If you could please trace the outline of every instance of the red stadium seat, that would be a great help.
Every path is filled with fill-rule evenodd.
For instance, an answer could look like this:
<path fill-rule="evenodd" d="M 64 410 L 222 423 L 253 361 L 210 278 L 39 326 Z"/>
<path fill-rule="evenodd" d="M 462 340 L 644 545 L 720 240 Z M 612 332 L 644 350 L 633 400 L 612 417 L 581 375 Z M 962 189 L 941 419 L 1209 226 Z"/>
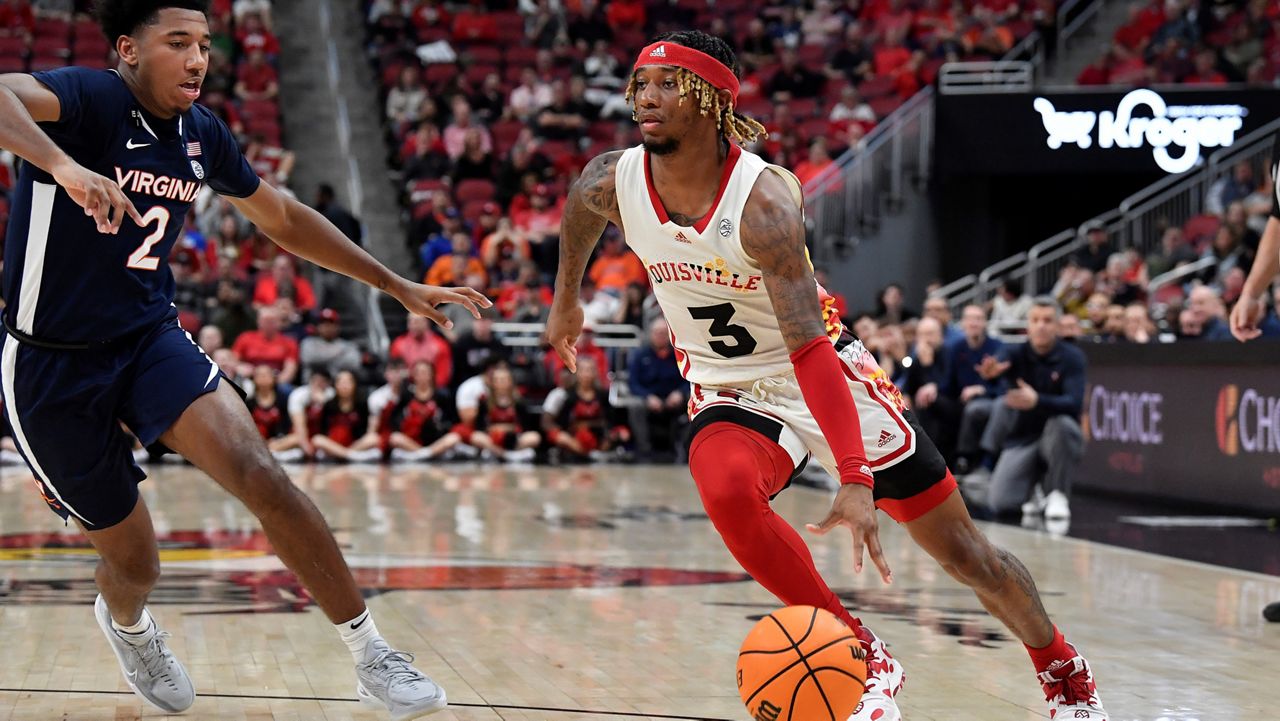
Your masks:
<path fill-rule="evenodd" d="M 519 121 L 508 120 L 494 123 L 490 128 L 491 135 L 498 155 L 502 155 L 514 145 L 515 141 L 526 125 Z"/>
<path fill-rule="evenodd" d="M 27 68 L 25 60 L 21 57 L 17 56 L 0 56 L 0 73 L 5 73 L 26 72 Z"/>
<path fill-rule="evenodd" d="M 80 19 L 75 22 L 72 29 L 77 42 L 92 37 L 102 38 L 105 43 L 106 40 L 98 23 L 90 19 Z"/>
<path fill-rule="evenodd" d="M 589 137 L 594 141 L 612 141 L 617 128 L 617 123 L 614 121 L 597 121 L 592 123 L 588 130 Z"/>
<path fill-rule="evenodd" d="M 16 37 L 0 37 L 0 56 L 8 57 L 13 56 L 20 56 L 25 54 L 27 50 L 27 44 L 24 39 Z"/>
<path fill-rule="evenodd" d="M 467 68 L 465 72 L 465 77 L 474 85 L 478 87 L 482 84 L 489 74 L 494 73 L 500 73 L 500 68 L 496 65 L 483 64 L 485 65 L 473 65 Z"/>
<path fill-rule="evenodd" d="M 803 120 L 814 115 L 817 112 L 818 104 L 816 100 L 812 98 L 795 98 L 788 104 L 792 112 L 793 117 L 799 120 Z"/>
<path fill-rule="evenodd" d="M 477 44 L 468 48 L 465 54 L 472 63 L 486 65 L 498 65 L 502 63 L 503 59 L 503 53 L 500 47 L 494 45 L 482 44 Z"/>
<path fill-rule="evenodd" d="M 935 58 L 925 62 L 922 66 L 920 72 L 921 80 L 926 84 L 930 85 L 934 83 L 942 65 L 947 61 L 943 58 Z"/>
<path fill-rule="evenodd" d="M 64 20 L 49 18 L 40 18 L 36 20 L 34 33 L 37 39 L 44 38 L 55 38 L 61 41 L 64 45 L 70 35 L 70 23 Z"/>
<path fill-rule="evenodd" d="M 442 63 L 440 64 L 432 64 L 427 66 L 423 76 L 425 84 L 429 86 L 440 86 L 445 84 L 454 78 L 460 70 L 456 64 L 448 63 Z"/>
<path fill-rule="evenodd" d="M 461 214 L 465 220 L 472 223 L 476 223 L 479 219 L 483 212 L 483 208 L 489 201 L 470 201 L 462 205 Z"/>
<path fill-rule="evenodd" d="M 31 72 L 36 72 L 44 70 L 50 70 L 65 67 L 68 63 L 68 58 L 60 56 L 46 56 L 37 56 L 31 60 L 30 67 Z"/>
<path fill-rule="evenodd" d="M 895 95 L 881 97 L 868 101 L 868 104 L 879 119 L 882 119 L 896 110 L 902 105 L 903 99 Z"/>
<path fill-rule="evenodd" d="M 513 65 L 519 68 L 528 67 L 534 67 L 537 55 L 537 48 L 521 45 L 514 45 L 507 48 L 505 52 L 505 61 L 509 70 Z"/>
<path fill-rule="evenodd" d="M 866 101 L 892 94 L 896 91 L 897 84 L 894 78 L 886 76 L 879 76 L 868 79 L 858 86 L 859 92 Z"/>
<path fill-rule="evenodd" d="M 814 118 L 808 120 L 801 124 L 799 129 L 801 138 L 806 142 L 816 137 L 825 137 L 828 133 L 830 129 L 830 122 L 824 118 Z"/>
<path fill-rule="evenodd" d="M 245 118 L 246 122 L 259 119 L 269 119 L 275 122 L 279 117 L 279 108 L 275 100 L 245 100 L 241 102 L 240 109 Z"/>
<path fill-rule="evenodd" d="M 514 43 L 522 41 L 524 33 L 524 18 L 517 12 L 499 12 L 490 14 L 497 28 L 498 37 L 501 41 Z"/>
<path fill-rule="evenodd" d="M 1205 244 L 1212 241 L 1213 237 L 1217 232 L 1221 222 L 1217 216 L 1209 214 L 1201 214 L 1188 219 L 1183 227 L 1183 236 L 1187 243 L 1198 249 Z"/>
<path fill-rule="evenodd" d="M 827 46 L 820 44 L 808 44 L 799 46 L 797 53 L 797 57 L 800 64 L 810 68 L 818 68 L 822 67 L 826 64 L 827 54 Z"/>
<path fill-rule="evenodd" d="M 456 201 L 463 204 L 477 201 L 482 202 L 492 200 L 496 195 L 496 187 L 494 183 L 488 180 L 480 179 L 467 179 L 459 183 L 455 192 Z"/>
<path fill-rule="evenodd" d="M 32 56 L 37 56 L 58 57 L 67 58 L 70 54 L 67 47 L 68 44 L 65 38 L 45 37 L 37 37 L 33 43 L 31 49 Z"/>
<path fill-rule="evenodd" d="M 78 54 L 73 56 L 71 60 L 71 64 L 88 68 L 103 70 L 111 67 L 105 54 L 99 54 L 98 53 L 83 55 Z"/>

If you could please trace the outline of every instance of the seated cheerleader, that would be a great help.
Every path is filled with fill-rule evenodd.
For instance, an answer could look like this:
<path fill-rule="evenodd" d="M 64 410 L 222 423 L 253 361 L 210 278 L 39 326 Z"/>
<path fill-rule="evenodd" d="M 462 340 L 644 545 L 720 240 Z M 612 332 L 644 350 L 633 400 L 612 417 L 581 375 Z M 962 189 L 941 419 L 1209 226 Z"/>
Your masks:
<path fill-rule="evenodd" d="M 292 423 L 288 411 L 288 403 L 278 387 L 276 371 L 269 365 L 257 365 L 253 371 L 254 392 L 246 400 L 251 416 L 263 438 L 267 441 L 268 448 L 279 462 L 291 462 L 301 460 L 304 454 L 299 438 L 293 431 Z"/>
<path fill-rule="evenodd" d="M 410 385 L 401 393 L 399 401 L 391 408 L 385 428 L 388 433 L 387 442 L 391 449 L 391 459 L 399 461 L 422 461 L 438 457 L 461 443 L 461 436 L 450 429 L 445 411 L 444 399 L 435 386 L 435 367 L 428 361 L 417 361 L 411 370 Z"/>
<path fill-rule="evenodd" d="M 310 439 L 317 452 L 317 457 L 359 462 L 377 461 L 382 457 L 381 440 L 376 427 L 376 421 L 371 421 L 367 404 L 358 394 L 358 388 L 355 374 L 348 370 L 342 370 L 335 376 L 335 396 L 324 405 L 321 415 L 320 431 Z"/>
<path fill-rule="evenodd" d="M 537 448 L 541 443 L 541 433 L 523 430 L 530 425 L 528 411 L 515 385 L 511 370 L 506 365 L 494 367 L 490 372 L 484 395 L 480 400 L 474 421 L 460 423 L 453 429 L 462 441 L 501 460 L 515 462 L 532 461 L 535 457 Z"/>
<path fill-rule="evenodd" d="M 288 410 L 295 437 L 306 458 L 315 459 L 315 448 L 310 440 L 321 432 L 321 426 L 325 404 L 335 397 L 331 378 L 325 370 L 317 369 L 312 371 L 307 384 L 296 388 L 290 394 L 288 400 Z"/>
<path fill-rule="evenodd" d="M 606 394 L 599 386 L 599 372 L 595 360 L 588 356 L 579 357 L 576 381 L 568 388 L 556 414 L 544 416 L 544 424 L 549 442 L 568 456 L 565 460 L 578 461 L 589 459 L 602 459 L 631 437 L 626 426 L 615 422 L 615 412 Z"/>

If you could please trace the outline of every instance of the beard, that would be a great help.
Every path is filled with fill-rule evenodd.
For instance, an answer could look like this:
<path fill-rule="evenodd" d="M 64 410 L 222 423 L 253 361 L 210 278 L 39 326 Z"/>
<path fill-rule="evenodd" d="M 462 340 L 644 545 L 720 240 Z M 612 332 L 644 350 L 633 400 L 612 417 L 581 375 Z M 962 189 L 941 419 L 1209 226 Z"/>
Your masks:
<path fill-rule="evenodd" d="M 666 155 L 671 154 L 677 151 L 679 147 L 679 140 L 672 138 L 668 138 L 663 140 L 647 140 L 643 142 L 643 146 L 648 153 L 655 155 Z"/>

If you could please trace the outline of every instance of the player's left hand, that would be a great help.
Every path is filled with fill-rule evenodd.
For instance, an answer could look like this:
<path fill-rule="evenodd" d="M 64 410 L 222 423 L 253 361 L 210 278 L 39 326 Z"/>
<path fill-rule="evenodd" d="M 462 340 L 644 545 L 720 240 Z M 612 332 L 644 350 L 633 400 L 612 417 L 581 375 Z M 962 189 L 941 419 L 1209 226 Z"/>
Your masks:
<path fill-rule="evenodd" d="M 820 536 L 839 526 L 849 527 L 853 535 L 854 547 L 854 568 L 859 574 L 863 567 L 864 545 L 886 584 L 892 583 L 892 574 L 878 538 L 878 524 L 872 489 L 862 484 L 846 484 L 841 486 L 825 519 L 819 524 L 806 524 L 807 530 Z"/>
<path fill-rule="evenodd" d="M 1259 298 L 1247 293 L 1242 293 L 1230 315 L 1230 329 L 1233 336 L 1238 340 L 1242 342 L 1254 339 L 1261 335 L 1261 331 L 1258 326 L 1264 314 L 1265 309 Z"/>
<path fill-rule="evenodd" d="M 446 329 L 451 328 L 453 324 L 436 307 L 441 304 L 452 303 L 465 306 L 475 318 L 480 319 L 479 309 L 491 307 L 493 303 L 480 292 L 468 287 L 445 288 L 404 281 L 399 285 L 388 292 L 410 312 L 430 319 Z"/>

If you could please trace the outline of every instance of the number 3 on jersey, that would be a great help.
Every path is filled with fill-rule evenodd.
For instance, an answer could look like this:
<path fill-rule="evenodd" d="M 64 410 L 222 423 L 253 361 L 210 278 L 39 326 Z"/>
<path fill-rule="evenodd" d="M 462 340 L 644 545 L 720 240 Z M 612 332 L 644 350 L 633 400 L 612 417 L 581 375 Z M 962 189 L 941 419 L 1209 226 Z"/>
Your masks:
<path fill-rule="evenodd" d="M 725 358 L 735 358 L 751 354 L 757 346 L 757 341 L 744 325 L 728 323 L 736 311 L 733 304 L 727 302 L 715 305 L 689 308 L 690 316 L 697 320 L 710 320 L 709 333 L 714 338 L 729 338 L 735 340 L 735 344 L 731 345 L 722 340 L 710 340 L 707 347 Z"/>
<path fill-rule="evenodd" d="M 143 242 L 129 257 L 127 263 L 128 268 L 140 270 L 155 271 L 159 265 L 160 257 L 149 255 L 152 249 L 159 241 L 163 239 L 170 216 L 170 212 L 164 206 L 155 206 L 142 216 L 142 222 L 141 227 L 145 228 L 154 223 L 158 224 L 156 229 L 145 237 Z"/>

